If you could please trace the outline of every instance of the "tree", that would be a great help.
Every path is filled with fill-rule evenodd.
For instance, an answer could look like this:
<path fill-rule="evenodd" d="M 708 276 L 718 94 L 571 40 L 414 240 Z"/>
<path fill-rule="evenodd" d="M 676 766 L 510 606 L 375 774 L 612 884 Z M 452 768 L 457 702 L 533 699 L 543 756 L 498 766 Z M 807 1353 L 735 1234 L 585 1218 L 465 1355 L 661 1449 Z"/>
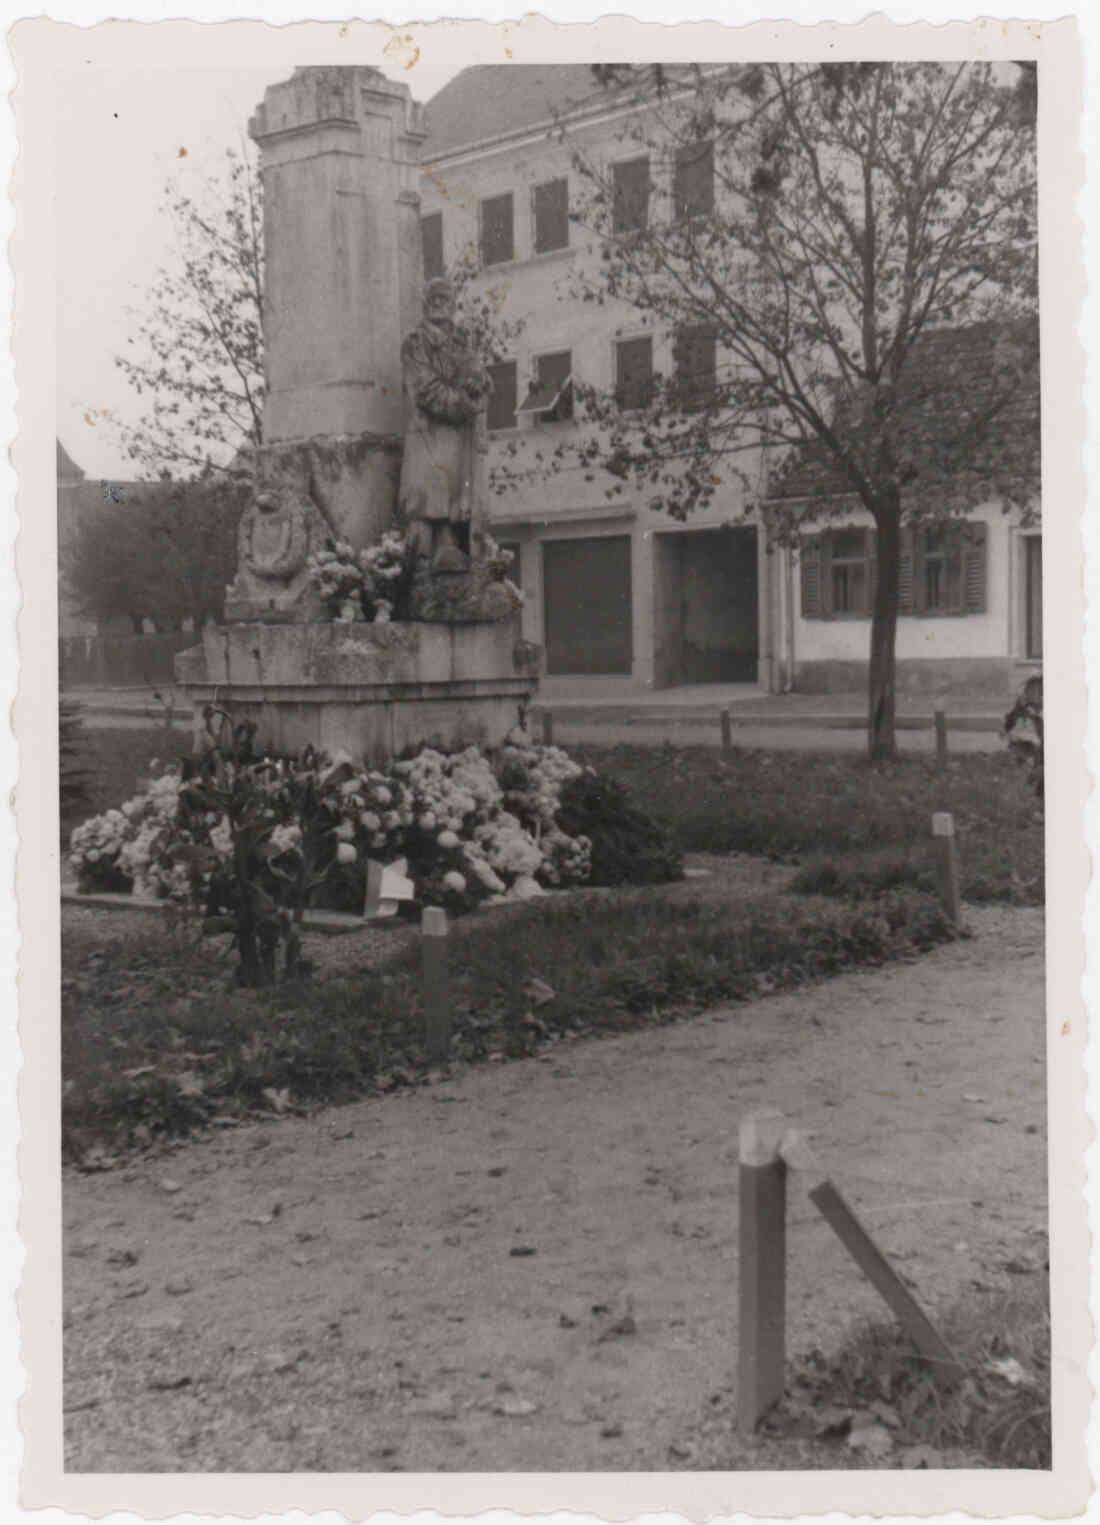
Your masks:
<path fill-rule="evenodd" d="M 64 552 L 61 571 L 69 591 L 83 613 L 100 620 L 129 615 L 139 625 L 146 617 L 162 628 L 176 628 L 189 616 L 199 626 L 208 618 L 221 619 L 225 590 L 236 567 L 236 526 L 247 497 L 248 483 L 215 471 L 184 483 L 158 482 L 128 488 L 124 502 L 107 501 L 86 509 L 75 520 L 71 538 Z"/>
<path fill-rule="evenodd" d="M 738 474 L 747 482 L 763 448 L 790 466 L 816 459 L 840 474 L 842 492 L 865 506 L 876 526 L 878 555 L 870 641 L 868 745 L 872 759 L 895 754 L 895 655 L 902 523 L 944 519 L 992 496 L 1025 509 L 1037 491 L 1037 451 L 993 451 L 990 432 L 1025 391 L 1038 389 L 1035 68 L 980 64 L 842 63 L 605 71 L 602 85 L 636 108 L 611 166 L 575 147 L 572 162 L 585 191 L 578 219 L 598 237 L 599 259 L 580 266 L 574 288 L 587 300 L 639 311 L 653 328 L 677 335 L 674 374 L 650 378 L 628 398 L 587 389 L 583 400 L 595 427 L 577 446 L 584 461 L 648 491 L 651 504 L 683 519 Z M 929 336 L 947 328 L 981 334 L 982 376 L 976 387 L 973 365 L 954 374 L 927 364 Z M 796 539 L 801 520 L 775 507 L 765 525 L 775 539 Z M 657 157 L 674 167 L 667 187 L 648 175 Z M 621 168 L 627 153 L 644 166 L 630 181 Z"/>
<path fill-rule="evenodd" d="M 135 423 L 121 427 L 128 456 L 151 476 L 189 477 L 208 469 L 248 474 L 248 462 L 237 452 L 261 443 L 263 408 L 263 227 L 261 183 L 249 153 L 228 149 L 222 174 L 207 174 L 195 195 L 170 181 L 162 206 L 174 229 L 176 258 L 171 267 L 157 271 L 144 312 L 116 362 L 147 409 Z"/>

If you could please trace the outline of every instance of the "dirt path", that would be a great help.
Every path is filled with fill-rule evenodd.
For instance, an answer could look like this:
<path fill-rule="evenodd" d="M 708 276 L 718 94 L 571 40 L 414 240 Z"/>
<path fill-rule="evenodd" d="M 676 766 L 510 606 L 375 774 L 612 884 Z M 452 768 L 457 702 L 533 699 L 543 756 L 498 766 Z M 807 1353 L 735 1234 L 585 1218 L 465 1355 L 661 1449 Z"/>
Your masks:
<path fill-rule="evenodd" d="M 811 1135 L 825 1165 L 932 1310 L 978 1283 L 993 1287 L 1044 1261 L 1046 1224 L 1041 912 L 971 911 L 976 937 L 919 959 L 637 1035 L 562 1045 L 542 1058 L 469 1070 L 430 1088 L 266 1125 L 240 1126 L 107 1176 L 65 1175 L 66 1469 L 74 1471 L 607 1471 L 738 1465 L 699 1442 L 698 1415 L 710 1400 L 727 1403 L 736 1360 L 736 1164 L 738 1119 L 757 1105 L 776 1104 Z M 789 1349 L 835 1348 L 853 1320 L 881 1309 L 795 1181 L 790 1210 Z"/>

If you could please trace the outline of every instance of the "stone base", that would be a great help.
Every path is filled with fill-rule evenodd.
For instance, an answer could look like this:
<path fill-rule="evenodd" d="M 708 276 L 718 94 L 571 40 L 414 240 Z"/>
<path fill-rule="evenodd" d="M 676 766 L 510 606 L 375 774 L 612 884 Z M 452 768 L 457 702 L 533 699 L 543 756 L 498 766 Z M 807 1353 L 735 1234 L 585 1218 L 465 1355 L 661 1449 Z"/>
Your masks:
<path fill-rule="evenodd" d="M 255 721 L 261 745 L 274 752 L 293 755 L 309 744 L 331 754 L 340 749 L 378 765 L 422 743 L 452 749 L 470 744 L 498 746 L 521 718 L 537 687 L 537 652 L 520 639 L 518 617 L 506 621 L 466 625 L 313 623 L 290 625 L 259 622 L 206 628 L 201 644 L 176 656 L 176 682 L 192 704 L 197 739 L 204 705 L 215 702 L 237 721 Z"/>

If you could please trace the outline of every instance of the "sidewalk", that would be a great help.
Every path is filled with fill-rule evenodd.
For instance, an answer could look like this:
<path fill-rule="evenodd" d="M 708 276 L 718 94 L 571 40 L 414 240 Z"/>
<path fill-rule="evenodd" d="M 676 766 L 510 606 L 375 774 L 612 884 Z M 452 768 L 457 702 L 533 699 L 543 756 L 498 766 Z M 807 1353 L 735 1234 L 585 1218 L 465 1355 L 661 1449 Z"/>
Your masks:
<path fill-rule="evenodd" d="M 711 684 L 686 686 L 643 694 L 573 698 L 536 695 L 530 711 L 537 721 L 544 714 L 565 718 L 571 727 L 602 721 L 627 726 L 667 721 L 680 725 L 718 726 L 721 711 L 729 709 L 734 729 L 744 724 L 821 729 L 862 730 L 866 724 L 867 697 L 863 692 L 811 694 L 766 694 L 755 684 Z M 935 708 L 943 707 L 951 730 L 998 732 L 1011 701 L 986 693 L 956 694 L 939 700 L 934 696 L 899 695 L 897 727 L 906 730 L 932 728 Z M 66 691 L 62 696 L 78 702 L 90 722 L 112 719 L 163 724 L 166 710 L 150 688 L 85 688 Z M 172 701 L 172 719 L 186 726 L 190 721 L 190 708 L 167 687 L 159 692 Z"/>

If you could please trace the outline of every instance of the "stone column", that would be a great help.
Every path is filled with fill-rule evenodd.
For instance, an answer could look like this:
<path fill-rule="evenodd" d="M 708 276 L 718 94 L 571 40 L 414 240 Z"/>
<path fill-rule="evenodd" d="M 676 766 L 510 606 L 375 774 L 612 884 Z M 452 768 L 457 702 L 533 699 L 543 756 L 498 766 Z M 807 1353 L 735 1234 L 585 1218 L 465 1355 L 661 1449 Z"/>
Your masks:
<path fill-rule="evenodd" d="M 372 67 L 307 66 L 268 90 L 248 129 L 260 150 L 264 192 L 266 405 L 264 454 L 291 475 L 308 476 L 309 490 L 337 533 L 359 546 L 376 539 L 394 520 L 403 430 L 400 353 L 401 338 L 418 320 L 422 284 L 418 192 L 420 149 L 426 134 L 422 109 L 412 101 L 408 86 L 390 81 Z"/>

